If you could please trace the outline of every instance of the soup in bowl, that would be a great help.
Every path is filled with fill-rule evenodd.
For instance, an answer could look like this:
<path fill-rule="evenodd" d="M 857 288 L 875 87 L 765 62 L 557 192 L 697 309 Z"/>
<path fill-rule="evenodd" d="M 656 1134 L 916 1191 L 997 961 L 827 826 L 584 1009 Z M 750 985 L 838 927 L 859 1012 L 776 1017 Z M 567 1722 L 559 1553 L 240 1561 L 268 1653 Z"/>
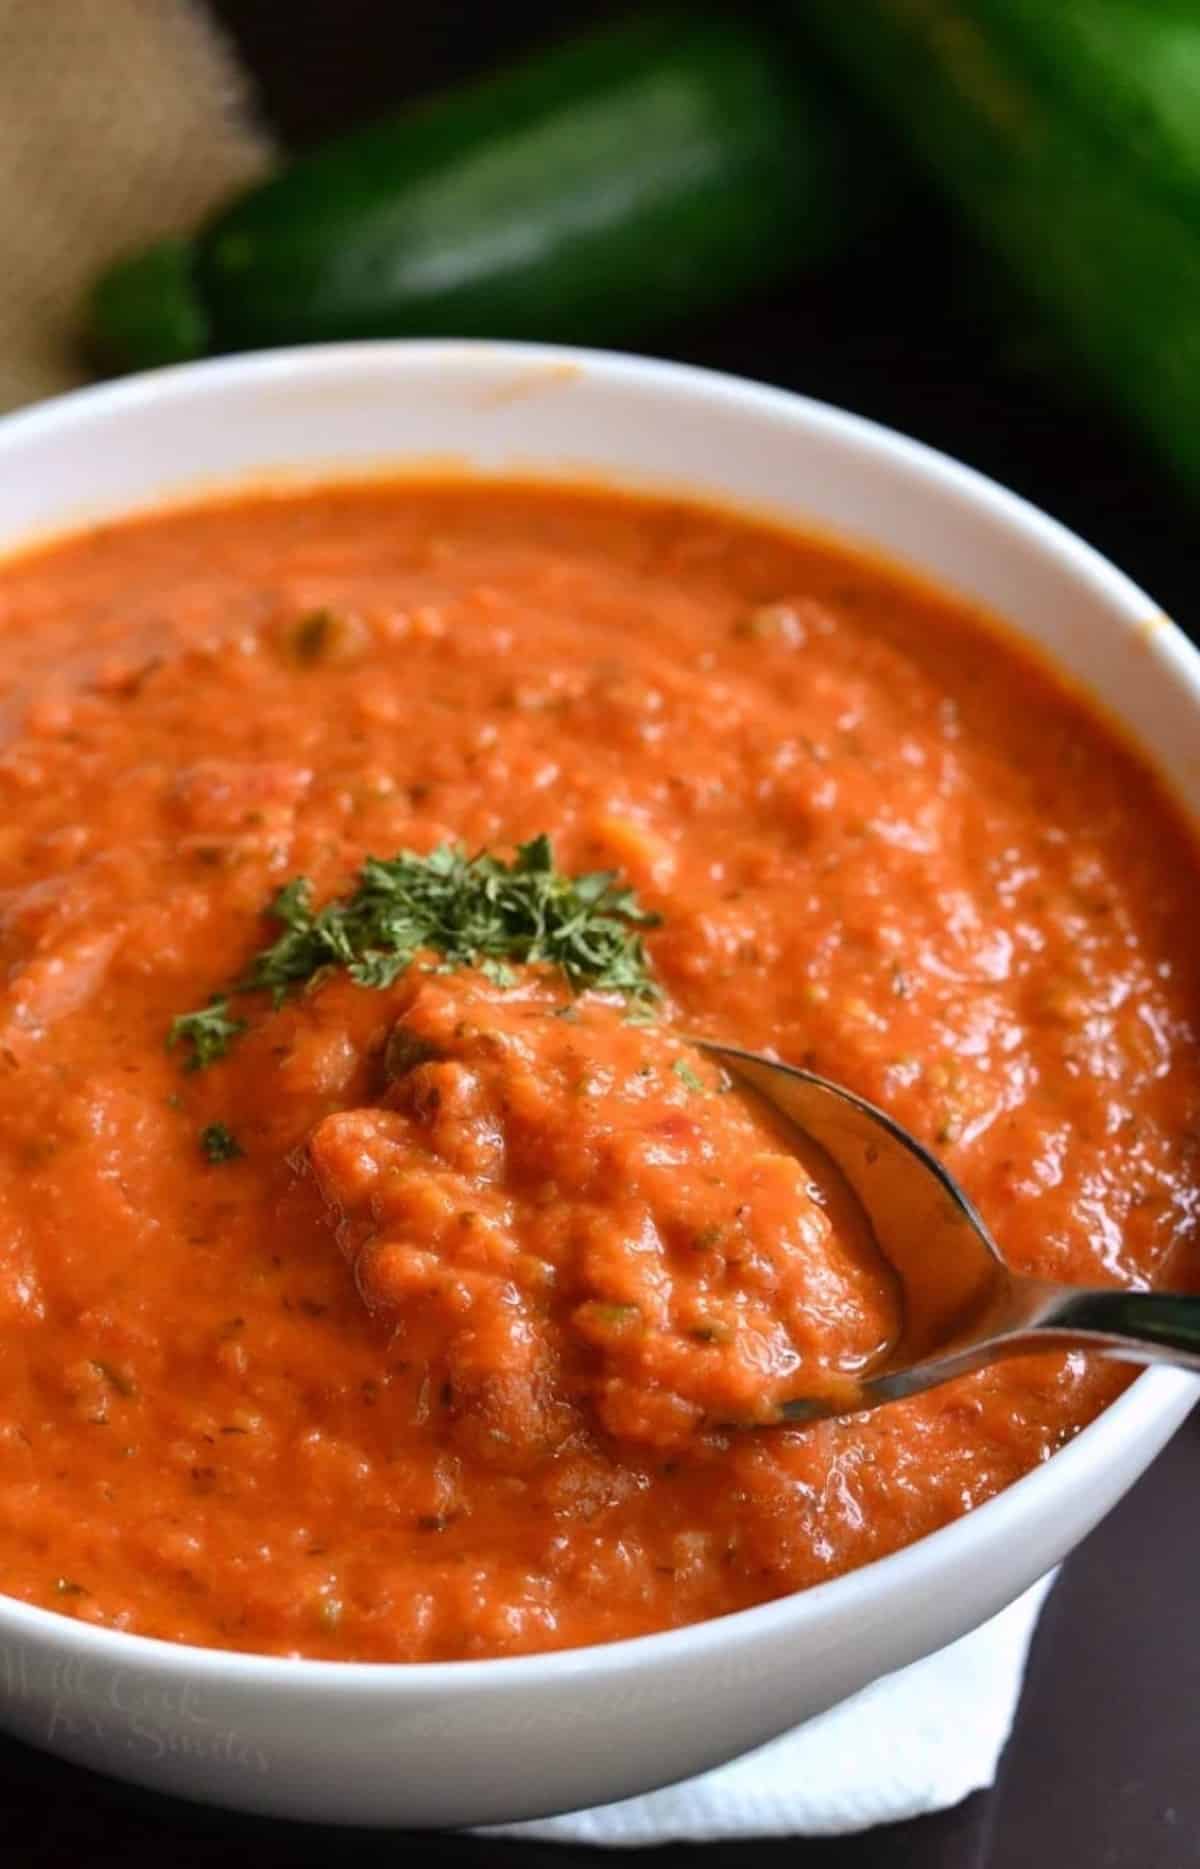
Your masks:
<path fill-rule="evenodd" d="M 1083 1283 L 1194 1283 L 1200 967 L 1192 951 L 1195 655 L 1145 599 L 1077 540 L 966 470 L 849 417 L 746 384 L 634 360 L 482 345 L 374 345 L 209 364 L 86 394 L 9 421 L 1 434 L 7 825 L 1 860 L 6 1238 L 0 1370 L 0 1620 L 15 1672 L 9 1726 L 109 1771 L 251 1808 L 369 1822 L 489 1822 L 626 1795 L 726 1759 L 972 1627 L 1052 1565 L 1131 1481 L 1189 1407 L 1192 1383 L 1161 1371 L 1136 1382 L 1075 1352 L 1029 1356 L 873 1414 L 790 1430 L 771 1425 L 779 1400 L 864 1371 L 899 1327 L 888 1270 L 817 1164 L 694 1048 L 699 1035 L 775 1052 L 869 1096 L 946 1158 L 1018 1270 Z"/>

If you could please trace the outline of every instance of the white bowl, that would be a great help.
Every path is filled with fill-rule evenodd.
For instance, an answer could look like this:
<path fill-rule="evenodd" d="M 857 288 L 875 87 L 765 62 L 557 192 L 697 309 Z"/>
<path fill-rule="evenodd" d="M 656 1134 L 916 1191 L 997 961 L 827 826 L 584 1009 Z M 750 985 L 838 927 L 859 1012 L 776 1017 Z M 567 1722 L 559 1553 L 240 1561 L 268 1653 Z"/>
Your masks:
<path fill-rule="evenodd" d="M 1192 1378 L 1155 1370 L 1046 1464 L 973 1513 L 900 1553 L 801 1594 L 691 1628 L 593 1649 L 498 1661 L 406 1666 L 296 1662 L 189 1648 L 102 1630 L 0 1597 L 0 1724 L 26 1739 L 90 1766 L 172 1792 L 256 1811 L 364 1823 L 456 1825 L 504 1821 L 616 1799 L 701 1771 L 763 1742 L 987 1619 L 1064 1556 L 1128 1488 L 1183 1419 L 1198 1392 Z M 65 398 L 0 423 L 0 550 L 77 524 L 252 478 L 347 476 L 422 462 L 494 475 L 514 466 L 712 496 L 866 542 L 994 608 L 1075 674 L 1147 746 L 1190 810 L 1200 808 L 1200 657 L 1135 586 L 1064 529 L 973 472 L 876 426 L 794 396 L 699 371 L 616 356 L 493 344 L 410 343 L 310 349 L 182 367 Z"/>

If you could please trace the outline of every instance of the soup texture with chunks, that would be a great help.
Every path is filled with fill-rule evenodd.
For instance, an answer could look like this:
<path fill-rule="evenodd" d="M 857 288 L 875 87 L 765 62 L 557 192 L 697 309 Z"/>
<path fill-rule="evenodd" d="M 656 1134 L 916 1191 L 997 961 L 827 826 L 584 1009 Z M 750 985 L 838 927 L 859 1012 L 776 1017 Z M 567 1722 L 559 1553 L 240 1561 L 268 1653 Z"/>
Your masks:
<path fill-rule="evenodd" d="M 700 505 L 535 484 L 402 481 L 238 498 L 97 528 L 0 565 L 0 1591 L 90 1622 L 168 1639 L 290 1655 L 386 1661 L 498 1656 L 626 1638 L 729 1612 L 834 1577 L 946 1524 L 1045 1460 L 1128 1380 L 1082 1355 L 1047 1351 L 873 1413 L 791 1430 L 769 1426 L 781 1398 L 851 1383 L 897 1334 L 896 1290 L 843 1193 L 695 1041 L 715 1036 L 810 1067 L 879 1103 L 947 1160 L 1018 1271 L 1089 1283 L 1194 1285 L 1200 1098 L 1197 852 L 1168 798 L 1112 727 L 1004 630 L 960 601 L 854 552 Z"/>

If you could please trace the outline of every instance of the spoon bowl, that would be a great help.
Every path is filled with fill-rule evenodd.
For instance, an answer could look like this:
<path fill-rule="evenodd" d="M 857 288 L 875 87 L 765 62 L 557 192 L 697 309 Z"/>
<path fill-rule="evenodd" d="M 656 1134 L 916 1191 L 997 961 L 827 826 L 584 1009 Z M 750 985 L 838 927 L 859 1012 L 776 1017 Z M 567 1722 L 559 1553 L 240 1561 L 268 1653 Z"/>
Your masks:
<path fill-rule="evenodd" d="M 803 1069 L 703 1038 L 698 1045 L 820 1150 L 856 1202 L 880 1255 L 895 1276 L 900 1323 L 892 1341 L 865 1371 L 787 1400 L 779 1406 L 777 1422 L 791 1424 L 864 1411 L 913 1395 L 1007 1357 L 1050 1348 L 1076 1348 L 1137 1365 L 1164 1363 L 1200 1373 L 1200 1296 L 1073 1286 L 1016 1274 L 1007 1266 L 982 1216 L 942 1163 L 887 1113 L 839 1085 Z"/>

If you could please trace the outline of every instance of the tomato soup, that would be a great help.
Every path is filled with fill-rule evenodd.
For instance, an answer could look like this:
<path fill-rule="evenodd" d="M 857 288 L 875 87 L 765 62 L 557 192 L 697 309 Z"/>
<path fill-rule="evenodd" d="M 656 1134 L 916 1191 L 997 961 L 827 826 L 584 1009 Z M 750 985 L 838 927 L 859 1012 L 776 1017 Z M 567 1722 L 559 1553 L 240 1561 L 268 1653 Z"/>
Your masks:
<path fill-rule="evenodd" d="M 241 498 L 97 529 L 0 567 L 0 1591 L 104 1626 L 236 1649 L 372 1661 L 499 1656 L 611 1640 L 712 1617 L 824 1580 L 893 1550 L 970 1510 L 1052 1453 L 1119 1391 L 1123 1376 L 1076 1353 L 1029 1356 L 871 1414 L 788 1431 L 760 1425 L 783 1396 L 866 1369 L 897 1327 L 890 1276 L 810 1163 L 691 1041 L 712 1035 L 810 1067 L 881 1104 L 947 1160 L 1018 1270 L 1081 1283 L 1193 1285 L 1200 1135 L 1196 850 L 1170 802 L 1113 729 L 1020 645 L 962 603 L 849 551 L 700 506 L 533 484 L 393 483 Z"/>

